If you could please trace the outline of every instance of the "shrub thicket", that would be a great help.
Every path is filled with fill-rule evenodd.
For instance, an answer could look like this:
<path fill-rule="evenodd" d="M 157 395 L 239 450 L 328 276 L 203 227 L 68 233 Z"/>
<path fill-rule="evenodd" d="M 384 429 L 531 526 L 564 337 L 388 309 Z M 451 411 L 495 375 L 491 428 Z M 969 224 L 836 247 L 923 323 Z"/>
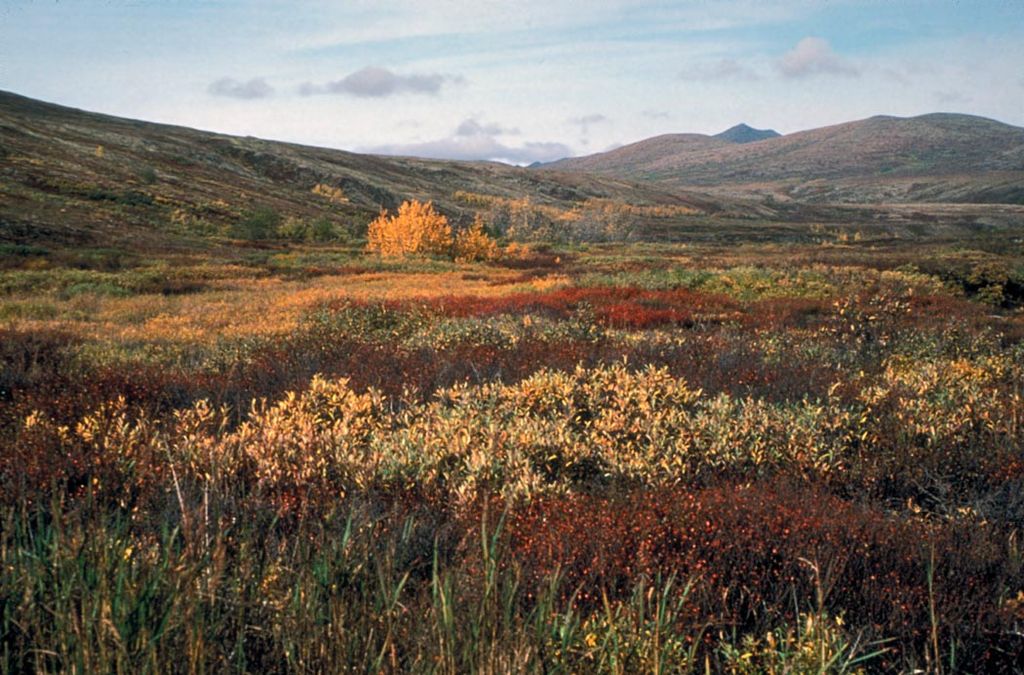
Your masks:
<path fill-rule="evenodd" d="M 403 202 L 396 215 L 388 215 L 387 211 L 382 211 L 378 218 L 369 224 L 367 250 L 386 256 L 401 256 L 412 254 L 446 255 L 450 252 L 452 244 L 451 228 L 446 217 L 435 211 L 432 202 L 423 203 L 416 200 Z"/>
<path fill-rule="evenodd" d="M 472 226 L 459 232 L 454 239 L 454 257 L 457 262 L 491 261 L 500 257 L 501 251 L 496 241 L 485 232 L 482 216 L 477 215 Z"/>
<path fill-rule="evenodd" d="M 259 206 L 245 213 L 240 220 L 232 225 L 231 234 L 237 238 L 249 240 L 260 240 L 274 238 L 277 234 L 278 229 L 282 222 L 282 215 L 272 208 L 267 206 Z"/>

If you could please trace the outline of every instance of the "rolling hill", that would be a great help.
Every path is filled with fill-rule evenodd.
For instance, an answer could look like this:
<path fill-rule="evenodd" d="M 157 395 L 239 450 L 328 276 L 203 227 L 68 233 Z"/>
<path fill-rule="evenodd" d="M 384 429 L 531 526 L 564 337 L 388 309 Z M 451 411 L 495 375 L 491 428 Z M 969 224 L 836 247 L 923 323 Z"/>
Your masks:
<path fill-rule="evenodd" d="M 393 208 L 406 199 L 432 200 L 451 217 L 466 217 L 464 206 L 453 198 L 457 191 L 520 199 L 565 208 L 591 198 L 613 199 L 638 204 L 691 207 L 707 213 L 757 211 L 756 205 L 616 179 L 564 172 L 536 171 L 496 163 L 443 161 L 377 156 L 213 133 L 86 112 L 0 91 L 0 241 L 152 246 L 185 245 L 173 223 L 177 217 L 228 224 L 253 207 L 270 208 L 285 216 L 314 217 L 322 214 L 326 204 L 335 218 L 367 223 L 382 208 Z M 341 189 L 346 200 L 331 205 L 310 192 L 318 183 Z"/>
<path fill-rule="evenodd" d="M 1024 129 L 976 116 L 938 113 L 909 118 L 882 116 L 750 142 L 734 142 L 727 139 L 745 135 L 732 129 L 717 136 L 674 134 L 655 137 L 599 154 L 561 160 L 545 167 L 648 182 L 668 188 L 701 187 L 734 194 L 757 193 L 810 202 L 963 202 L 1024 203 Z"/>
<path fill-rule="evenodd" d="M 240 255 L 243 242 L 222 235 L 258 209 L 271 209 L 284 218 L 311 220 L 325 216 L 355 232 L 383 208 L 392 209 L 406 199 L 431 200 L 456 223 L 469 224 L 474 214 L 473 195 L 530 200 L 537 205 L 569 210 L 590 199 L 607 199 L 642 207 L 635 232 L 642 239 L 673 240 L 807 237 L 807 226 L 825 224 L 878 228 L 912 238 L 925 231 L 951 236 L 1019 224 L 1024 208 L 1003 203 L 1007 194 L 1020 194 L 1021 171 L 1003 171 L 1004 185 L 993 179 L 998 169 L 1020 165 L 1021 152 L 1008 131 L 999 154 L 992 143 L 975 153 L 975 163 L 987 162 L 992 172 L 945 175 L 937 183 L 895 171 L 883 181 L 848 156 L 826 162 L 816 135 L 846 136 L 846 153 L 871 159 L 870 134 L 854 125 L 744 143 L 695 134 L 654 138 L 602 155 L 560 162 L 546 168 L 520 168 L 497 163 L 444 161 L 370 155 L 209 132 L 86 112 L 0 91 L 0 245 L 75 249 L 80 247 L 178 251 L 216 248 L 222 255 Z M 911 185 L 918 203 L 893 204 L 889 193 L 854 204 L 838 203 L 900 186 L 899 180 Z M 686 174 L 693 188 L 673 169 L 683 157 L 696 168 Z M 332 201 L 312 191 L 320 184 L 345 197 Z M 801 164 L 820 167 L 813 180 L 799 173 Z M 914 139 L 907 137 L 905 154 L 915 153 Z M 1015 129 L 994 123 L 996 130 Z"/>

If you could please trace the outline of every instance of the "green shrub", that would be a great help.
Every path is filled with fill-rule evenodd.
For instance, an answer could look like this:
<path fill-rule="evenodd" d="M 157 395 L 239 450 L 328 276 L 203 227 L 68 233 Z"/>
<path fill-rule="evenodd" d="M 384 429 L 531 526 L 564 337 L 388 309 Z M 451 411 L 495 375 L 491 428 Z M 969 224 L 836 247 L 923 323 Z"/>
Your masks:
<path fill-rule="evenodd" d="M 270 239 L 276 236 L 278 229 L 282 223 L 282 215 L 272 208 L 267 206 L 259 206 L 243 214 L 242 219 L 234 224 L 231 229 L 231 234 L 237 238 L 249 240 L 259 240 Z"/>
<path fill-rule="evenodd" d="M 82 295 L 94 295 L 112 297 L 124 297 L 132 294 L 129 290 L 110 282 L 102 281 L 88 281 L 73 284 L 65 288 L 59 295 L 62 299 L 68 299 Z"/>
<path fill-rule="evenodd" d="M 145 167 L 140 171 L 139 178 L 146 184 L 152 185 L 156 183 L 158 179 L 157 173 L 153 167 Z"/>
<path fill-rule="evenodd" d="M 44 256 L 51 254 L 49 249 L 43 247 L 31 245 L 6 243 L 0 243 L 0 256 L 16 256 L 21 257 Z"/>
<path fill-rule="evenodd" d="M 307 222 L 303 219 L 291 216 L 289 216 L 282 221 L 276 230 L 276 236 L 280 238 L 292 241 L 303 241 L 307 239 L 308 231 Z"/>
<path fill-rule="evenodd" d="M 309 222 L 307 226 L 307 238 L 313 241 L 322 242 L 332 241 L 339 238 L 339 233 L 333 221 L 327 217 L 319 217 Z"/>
<path fill-rule="evenodd" d="M 305 241 L 326 242 L 339 239 L 340 232 L 331 218 L 323 216 L 313 219 L 307 219 L 295 217 L 285 218 L 276 228 L 277 237 L 294 241 Z"/>
<path fill-rule="evenodd" d="M 55 318 L 58 314 L 58 308 L 49 302 L 26 301 L 24 302 L 16 302 L 0 303 L 0 320 L 46 320 Z"/>

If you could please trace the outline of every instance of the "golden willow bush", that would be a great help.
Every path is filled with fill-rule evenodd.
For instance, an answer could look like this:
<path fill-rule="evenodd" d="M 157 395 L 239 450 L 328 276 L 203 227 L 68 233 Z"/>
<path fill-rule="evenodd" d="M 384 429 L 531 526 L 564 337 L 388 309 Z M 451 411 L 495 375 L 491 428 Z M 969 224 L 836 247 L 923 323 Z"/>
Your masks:
<path fill-rule="evenodd" d="M 457 202 L 485 212 L 487 220 L 504 236 L 514 241 L 545 241 L 560 240 L 578 242 L 623 241 L 631 238 L 641 219 L 665 219 L 703 215 L 704 211 L 688 205 L 637 205 L 611 199 L 589 198 L 568 209 L 537 203 L 527 197 L 516 199 L 457 190 L 452 196 Z"/>
<path fill-rule="evenodd" d="M 432 202 L 423 203 L 416 200 L 403 202 L 396 215 L 389 215 L 385 209 L 368 227 L 368 236 L 367 250 L 386 256 L 403 256 L 411 254 L 448 255 L 453 244 L 451 227 L 444 215 L 435 211 Z"/>
<path fill-rule="evenodd" d="M 1024 432 L 1015 422 L 1024 415 L 1024 402 L 993 382 L 1021 378 L 1021 365 L 1006 358 L 955 361 L 915 374 L 893 365 L 855 400 L 771 402 L 761 398 L 703 394 L 663 368 L 633 370 L 622 364 L 563 372 L 543 370 L 515 384 L 457 385 L 440 391 L 427 403 L 387 399 L 373 389 L 357 394 L 346 379 L 314 378 L 306 392 L 288 394 L 276 404 L 256 403 L 241 426 L 227 431 L 227 410 L 213 410 L 206 402 L 178 413 L 175 426 L 162 430 L 144 415 L 132 415 L 122 401 L 107 405 L 68 428 L 37 414 L 27 419 L 17 445 L 28 466 L 41 461 L 39 480 L 59 479 L 51 469 L 76 456 L 102 478 L 103 489 L 149 483 L 175 469 L 205 481 L 214 476 L 244 483 L 289 510 L 293 505 L 385 485 L 437 490 L 459 503 L 473 499 L 480 491 L 522 496 L 615 483 L 659 486 L 731 476 L 795 475 L 865 485 L 904 472 L 915 479 L 957 471 L 977 475 L 1021 443 Z M 874 449 L 885 446 L 891 459 L 884 461 Z M 951 393 L 971 381 L 962 397 Z M 901 457 L 913 466 L 895 466 Z"/>
<path fill-rule="evenodd" d="M 322 183 L 318 183 L 312 188 L 311 192 L 326 199 L 330 202 L 336 204 L 348 204 L 349 200 L 341 188 L 328 185 Z"/>
<path fill-rule="evenodd" d="M 459 262 L 494 261 L 501 256 L 501 250 L 496 241 L 485 232 L 483 220 L 478 214 L 473 225 L 452 236 L 452 229 L 444 215 L 435 211 L 431 202 L 423 203 L 416 200 L 403 202 L 396 215 L 392 216 L 385 211 L 369 225 L 367 250 L 386 256 L 400 256 L 417 254 L 434 255 L 449 255 Z"/>
<path fill-rule="evenodd" d="M 478 213 L 471 228 L 463 230 L 456 235 L 454 243 L 454 257 L 457 262 L 489 261 L 498 259 L 501 255 L 501 250 L 496 241 L 486 233 L 482 217 Z"/>

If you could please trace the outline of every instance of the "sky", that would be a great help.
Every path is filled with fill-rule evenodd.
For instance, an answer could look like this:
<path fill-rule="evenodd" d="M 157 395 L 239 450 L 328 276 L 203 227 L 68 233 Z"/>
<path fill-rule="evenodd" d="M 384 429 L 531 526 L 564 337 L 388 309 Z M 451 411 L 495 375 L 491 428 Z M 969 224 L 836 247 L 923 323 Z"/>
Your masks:
<path fill-rule="evenodd" d="M 0 0 L 0 89 L 87 110 L 214 131 L 358 151 L 458 159 L 490 159 L 520 164 L 598 152 L 663 133 L 717 133 L 739 122 L 786 133 L 883 114 L 905 116 L 941 111 L 975 114 L 1024 127 L 1024 0 L 448 0 Z"/>

